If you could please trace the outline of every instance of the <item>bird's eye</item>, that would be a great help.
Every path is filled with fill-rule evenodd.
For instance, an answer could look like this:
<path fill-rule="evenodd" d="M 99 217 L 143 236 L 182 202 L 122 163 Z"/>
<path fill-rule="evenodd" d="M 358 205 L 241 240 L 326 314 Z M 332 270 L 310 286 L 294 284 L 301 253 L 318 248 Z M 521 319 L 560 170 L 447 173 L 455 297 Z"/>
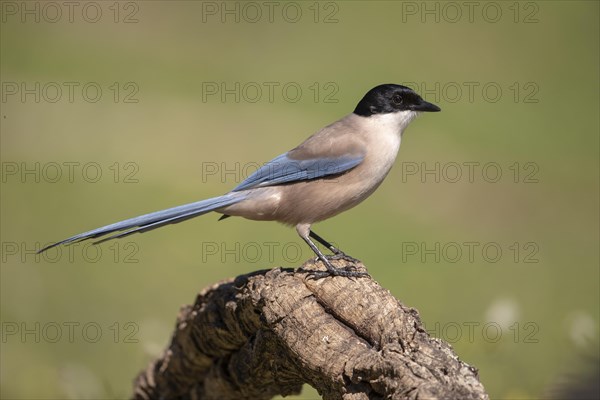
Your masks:
<path fill-rule="evenodd" d="M 394 94 L 392 98 L 393 103 L 396 105 L 401 105 L 403 103 L 403 99 L 401 95 L 399 94 Z"/>

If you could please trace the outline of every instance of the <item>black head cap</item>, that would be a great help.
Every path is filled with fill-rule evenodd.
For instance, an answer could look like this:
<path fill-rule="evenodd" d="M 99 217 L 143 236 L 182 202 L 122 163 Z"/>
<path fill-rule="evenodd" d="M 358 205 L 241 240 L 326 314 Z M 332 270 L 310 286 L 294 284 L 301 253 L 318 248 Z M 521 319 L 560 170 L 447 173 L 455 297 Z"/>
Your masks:
<path fill-rule="evenodd" d="M 354 111 L 354 113 L 363 116 L 370 116 L 376 114 L 385 114 L 400 111 L 409 111 L 432 112 L 442 111 L 439 107 L 422 99 L 418 94 L 411 89 L 405 86 L 393 84 L 382 84 L 370 90 L 361 100 Z"/>

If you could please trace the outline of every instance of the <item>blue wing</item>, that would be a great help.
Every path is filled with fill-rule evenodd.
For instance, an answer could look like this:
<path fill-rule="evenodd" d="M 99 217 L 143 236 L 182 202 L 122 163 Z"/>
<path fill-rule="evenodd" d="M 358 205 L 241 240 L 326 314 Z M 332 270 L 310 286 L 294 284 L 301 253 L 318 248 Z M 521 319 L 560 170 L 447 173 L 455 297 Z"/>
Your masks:
<path fill-rule="evenodd" d="M 300 160 L 292 159 L 286 153 L 277 157 L 266 164 L 251 175 L 239 185 L 233 189 L 234 192 L 253 188 L 310 180 L 327 176 L 340 174 L 353 168 L 360 164 L 365 157 L 361 155 L 346 155 L 337 157 L 325 158 L 317 158 Z"/>

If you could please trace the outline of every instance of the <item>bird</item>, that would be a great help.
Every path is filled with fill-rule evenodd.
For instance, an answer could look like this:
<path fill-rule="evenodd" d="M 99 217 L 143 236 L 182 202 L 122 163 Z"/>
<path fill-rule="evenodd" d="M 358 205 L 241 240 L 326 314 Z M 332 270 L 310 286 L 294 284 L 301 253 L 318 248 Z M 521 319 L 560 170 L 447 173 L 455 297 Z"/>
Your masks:
<path fill-rule="evenodd" d="M 312 274 L 317 278 L 329 276 L 362 277 L 367 273 L 356 271 L 353 264 L 338 268 L 332 265 L 331 260 L 343 258 L 354 262 L 358 261 L 334 246 L 311 229 L 311 225 L 333 217 L 359 204 L 368 197 L 378 188 L 390 171 L 398 154 L 404 130 L 421 112 L 441 112 L 440 107 L 425 100 L 409 87 L 396 84 L 381 84 L 369 90 L 358 103 L 353 112 L 319 130 L 295 148 L 276 157 L 258 169 L 231 191 L 223 195 L 135 217 L 81 233 L 42 248 L 39 253 L 46 251 L 54 247 L 97 238 L 94 244 L 156 229 L 169 224 L 178 223 L 213 211 L 222 214 L 220 220 L 232 216 L 261 221 L 276 221 L 293 227 L 325 266 L 326 271 L 316 271 Z M 311 238 L 330 250 L 334 254 L 325 256 Z"/>

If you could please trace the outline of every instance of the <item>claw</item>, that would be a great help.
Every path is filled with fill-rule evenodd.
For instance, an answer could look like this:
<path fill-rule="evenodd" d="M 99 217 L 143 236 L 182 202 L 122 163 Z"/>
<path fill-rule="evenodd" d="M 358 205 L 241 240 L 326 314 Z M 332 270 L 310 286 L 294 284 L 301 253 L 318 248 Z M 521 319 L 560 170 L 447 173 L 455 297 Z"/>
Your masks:
<path fill-rule="evenodd" d="M 369 276 L 367 272 L 364 272 L 353 270 L 357 267 L 354 265 L 350 265 L 340 268 L 333 267 L 329 262 L 324 263 L 328 271 L 310 271 L 309 275 L 311 275 L 315 279 L 319 279 L 330 276 L 355 277 L 364 277 Z"/>
<path fill-rule="evenodd" d="M 337 253 L 331 256 L 325 256 L 330 260 L 344 260 L 349 262 L 353 264 L 360 263 L 360 260 L 359 260 L 348 255 L 340 251 Z"/>
<path fill-rule="evenodd" d="M 347 255 L 310 230 L 310 224 L 299 224 L 296 228 L 300 236 L 309 246 L 317 256 L 317 260 L 321 261 L 327 269 L 327 271 L 310 271 L 310 275 L 315 279 L 320 279 L 329 276 L 358 277 L 363 277 L 368 276 L 368 273 L 349 270 L 356 267 L 355 265 L 361 262 Z M 325 256 L 310 239 L 311 236 L 319 242 L 330 249 L 335 254 L 330 256 Z M 337 268 L 333 266 L 329 260 L 338 260 L 342 259 L 349 262 L 351 264 L 343 268 Z"/>

